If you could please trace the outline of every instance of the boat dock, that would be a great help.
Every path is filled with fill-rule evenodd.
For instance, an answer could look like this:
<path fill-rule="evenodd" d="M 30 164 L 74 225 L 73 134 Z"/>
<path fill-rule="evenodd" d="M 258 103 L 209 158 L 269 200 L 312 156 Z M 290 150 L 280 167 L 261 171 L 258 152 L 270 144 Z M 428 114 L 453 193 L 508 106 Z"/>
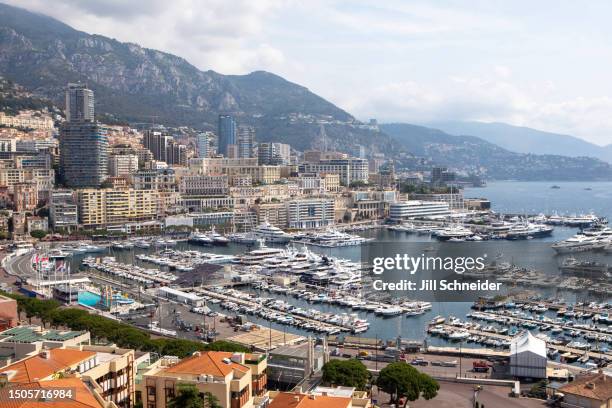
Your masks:
<path fill-rule="evenodd" d="M 350 331 L 345 327 L 325 322 L 286 312 L 267 307 L 258 303 L 247 300 L 229 296 L 222 294 L 203 288 L 194 288 L 198 293 L 224 301 L 227 301 L 235 303 L 239 305 L 248 307 L 254 310 L 258 309 L 262 309 L 272 314 L 280 314 L 291 317 L 295 320 L 326 328 L 332 329 L 335 331 Z"/>
<path fill-rule="evenodd" d="M 608 352 L 601 352 L 587 351 L 549 343 L 547 342 L 546 346 L 551 349 L 555 349 L 561 353 L 570 353 L 579 356 L 589 355 L 588 357 L 596 360 L 603 359 L 607 361 L 612 361 L 612 353 Z M 509 341 L 514 337 L 496 333 L 486 332 L 479 330 L 460 328 L 450 325 L 440 325 L 444 328 L 450 331 L 465 331 L 473 335 L 483 336 L 501 340 Z"/>

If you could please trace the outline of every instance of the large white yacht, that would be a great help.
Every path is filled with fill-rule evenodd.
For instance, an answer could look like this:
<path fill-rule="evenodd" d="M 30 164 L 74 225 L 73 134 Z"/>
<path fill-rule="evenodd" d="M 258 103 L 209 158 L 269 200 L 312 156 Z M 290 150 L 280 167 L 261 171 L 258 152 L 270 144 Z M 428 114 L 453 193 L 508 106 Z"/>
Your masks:
<path fill-rule="evenodd" d="M 263 223 L 254 229 L 253 228 L 253 233 L 260 238 L 264 239 L 266 242 L 275 243 L 286 243 L 290 241 L 293 237 L 292 235 L 285 232 L 279 228 L 272 225 L 269 222 L 265 221 Z"/>
<path fill-rule="evenodd" d="M 439 240 L 465 239 L 475 234 L 469 229 L 459 225 L 455 225 L 448 228 L 442 230 L 437 233 L 436 236 Z"/>

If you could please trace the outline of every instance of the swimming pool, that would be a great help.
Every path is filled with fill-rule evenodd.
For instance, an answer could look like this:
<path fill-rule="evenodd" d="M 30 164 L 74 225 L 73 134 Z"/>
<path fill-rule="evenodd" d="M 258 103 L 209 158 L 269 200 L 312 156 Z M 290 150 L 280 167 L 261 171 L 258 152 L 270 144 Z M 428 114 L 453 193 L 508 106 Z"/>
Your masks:
<path fill-rule="evenodd" d="M 90 291 L 79 291 L 78 298 L 78 303 L 90 307 L 98 307 L 103 303 L 101 296 L 97 294 Z M 112 300 L 113 306 L 118 305 L 123 305 L 130 304 L 134 303 L 134 300 L 117 293 L 113 293 Z"/>
<path fill-rule="evenodd" d="M 83 305 L 86 306 L 93 307 L 97 305 L 99 305 L 101 299 L 100 295 L 97 294 L 89 291 L 79 291 L 78 296 L 78 303 Z"/>

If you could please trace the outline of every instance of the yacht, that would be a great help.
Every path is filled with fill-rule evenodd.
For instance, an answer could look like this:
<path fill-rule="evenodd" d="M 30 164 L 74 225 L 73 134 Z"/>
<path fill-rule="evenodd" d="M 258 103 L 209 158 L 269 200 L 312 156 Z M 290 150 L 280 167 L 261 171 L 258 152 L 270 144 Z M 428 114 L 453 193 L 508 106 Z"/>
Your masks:
<path fill-rule="evenodd" d="M 506 233 L 506 238 L 511 239 L 525 239 L 529 237 L 541 237 L 550 235 L 553 231 L 553 227 L 546 225 L 542 224 L 524 223 L 519 223 L 511 226 Z"/>
<path fill-rule="evenodd" d="M 206 234 L 204 233 L 194 232 L 189 236 L 188 241 L 189 243 L 197 245 L 213 245 L 214 242 L 213 239 Z"/>
<path fill-rule="evenodd" d="M 229 243 L 229 239 L 220 234 L 216 232 L 215 228 L 213 225 L 212 229 L 208 235 L 214 245 L 226 245 Z"/>
<path fill-rule="evenodd" d="M 292 235 L 285 232 L 279 228 L 272 225 L 266 221 L 253 230 L 254 233 L 257 237 L 262 238 L 267 242 L 274 243 L 288 243 L 293 237 Z"/>
<path fill-rule="evenodd" d="M 248 233 L 235 233 L 229 234 L 227 238 L 231 241 L 234 242 L 244 244 L 252 245 L 256 243 L 258 239 L 257 235 L 255 233 L 251 232 L 246 232 Z"/>
<path fill-rule="evenodd" d="M 573 252 L 584 251 L 592 249 L 594 245 L 598 243 L 597 237 L 582 235 L 584 234 L 578 234 L 565 240 L 554 243 L 551 247 L 558 253 L 566 253 Z"/>
<path fill-rule="evenodd" d="M 453 239 L 456 240 L 463 240 L 475 234 L 469 229 L 459 225 L 456 225 L 442 230 L 437 233 L 436 236 L 439 240 L 445 241 Z"/>

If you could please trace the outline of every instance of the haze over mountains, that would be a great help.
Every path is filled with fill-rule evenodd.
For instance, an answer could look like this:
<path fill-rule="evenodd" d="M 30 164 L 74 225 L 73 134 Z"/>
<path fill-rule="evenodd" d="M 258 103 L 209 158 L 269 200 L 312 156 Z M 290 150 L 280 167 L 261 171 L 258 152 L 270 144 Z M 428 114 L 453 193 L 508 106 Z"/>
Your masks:
<path fill-rule="evenodd" d="M 505 123 L 465 122 L 457 121 L 440 121 L 425 124 L 453 135 L 469 135 L 478 137 L 514 152 L 523 153 L 563 155 L 573 157 L 586 156 L 595 157 L 612 163 L 612 144 L 603 147 L 573 136 L 542 131 L 526 127 L 513 126 Z"/>
<path fill-rule="evenodd" d="M 400 161 L 412 154 L 430 157 L 435 163 L 477 172 L 493 178 L 538 179 L 612 179 L 612 169 L 609 164 L 591 158 L 562 156 L 590 156 L 610 159 L 601 152 L 605 149 L 571 137 L 512 127 L 460 126 L 451 122 L 440 123 L 440 127 L 450 133 L 469 134 L 473 137 L 458 137 L 433 129 L 409 125 L 384 125 L 381 129 L 361 123 L 349 113 L 301 86 L 268 72 L 258 71 L 245 75 L 225 75 L 209 70 L 200 70 L 181 57 L 102 36 L 78 31 L 55 19 L 18 8 L 0 4 L 0 75 L 23 86 L 38 96 L 46 97 L 62 108 L 66 83 L 83 81 L 96 92 L 96 113 L 107 123 L 156 123 L 171 126 L 191 126 L 197 129 L 216 130 L 218 113 L 231 113 L 242 123 L 256 126 L 258 141 L 277 141 L 287 143 L 299 150 L 326 147 L 346 152 L 354 152 L 356 147 L 364 146 L 368 154 L 379 152 Z M 321 135 L 322 125 L 325 130 L 325 141 Z M 557 137 L 565 142 L 550 142 Z"/>

